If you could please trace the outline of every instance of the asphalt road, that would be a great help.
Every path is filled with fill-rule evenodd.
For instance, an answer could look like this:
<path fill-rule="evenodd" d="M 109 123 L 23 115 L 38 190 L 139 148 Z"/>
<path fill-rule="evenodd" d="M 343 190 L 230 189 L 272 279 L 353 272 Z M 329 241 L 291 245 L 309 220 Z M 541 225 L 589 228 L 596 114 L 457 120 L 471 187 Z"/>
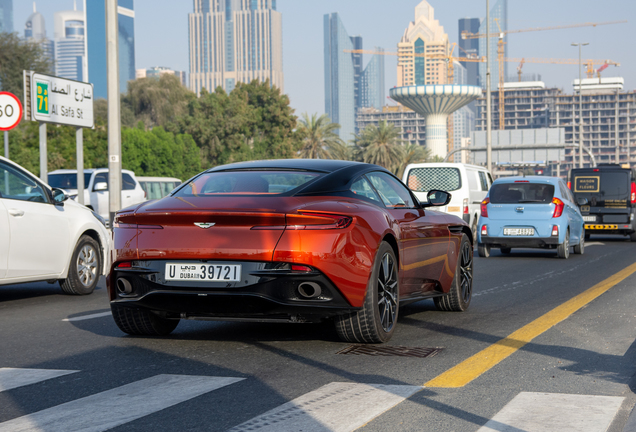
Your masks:
<path fill-rule="evenodd" d="M 505 256 L 494 250 L 490 259 L 475 258 L 475 293 L 469 310 L 464 313 L 437 312 L 431 300 L 402 307 L 396 333 L 388 346 L 440 348 L 438 354 L 428 358 L 337 354 L 351 344 L 340 343 L 329 325 L 182 321 L 173 334 L 165 338 L 142 338 L 123 335 L 111 318 L 103 279 L 94 294 L 84 297 L 64 296 L 57 285 L 33 284 L 0 287 L 0 431 L 32 430 L 199 431 L 253 430 L 266 431 L 478 431 L 569 430 L 602 431 L 621 432 L 635 403 L 636 335 L 636 274 L 619 273 L 636 262 L 636 246 L 619 237 L 592 238 L 582 256 L 572 254 L 568 260 L 558 259 L 554 252 L 525 249 Z M 595 287 L 605 291 L 596 298 L 584 299 L 567 310 L 560 306 Z M 446 386 L 448 377 L 464 377 L 466 382 L 457 387 Z M 442 374 L 459 364 L 457 372 Z M 480 369 L 478 358 L 489 366 Z M 475 362 L 464 361 L 477 354 Z"/>

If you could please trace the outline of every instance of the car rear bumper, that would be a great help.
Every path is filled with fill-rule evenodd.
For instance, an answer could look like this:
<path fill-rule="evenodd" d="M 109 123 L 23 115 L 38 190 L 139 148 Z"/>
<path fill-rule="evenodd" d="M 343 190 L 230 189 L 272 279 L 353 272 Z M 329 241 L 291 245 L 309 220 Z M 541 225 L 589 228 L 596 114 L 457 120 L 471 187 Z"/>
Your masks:
<path fill-rule="evenodd" d="M 559 240 L 557 236 L 551 237 L 493 237 L 481 236 L 480 241 L 483 244 L 490 245 L 491 247 L 506 248 L 520 247 L 529 248 L 544 248 L 559 245 Z"/>
<path fill-rule="evenodd" d="M 591 223 L 586 223 L 584 226 L 588 234 L 619 234 L 628 235 L 635 232 L 633 225 L 621 223 L 623 224 Z"/>
<path fill-rule="evenodd" d="M 229 283 L 192 281 L 165 281 L 164 276 L 165 261 L 138 261 L 130 268 L 115 268 L 110 275 L 108 286 L 113 305 L 151 310 L 169 318 L 262 321 L 316 322 L 331 316 L 353 312 L 358 309 L 349 304 L 328 277 L 316 270 L 311 272 L 296 272 L 274 269 L 274 263 L 242 262 L 243 272 L 242 281 Z M 303 296 L 298 288 L 304 283 L 310 283 L 319 290 L 319 294 L 309 298 Z M 131 286 L 131 293 L 124 293 L 117 288 L 117 279 L 125 279 Z"/>

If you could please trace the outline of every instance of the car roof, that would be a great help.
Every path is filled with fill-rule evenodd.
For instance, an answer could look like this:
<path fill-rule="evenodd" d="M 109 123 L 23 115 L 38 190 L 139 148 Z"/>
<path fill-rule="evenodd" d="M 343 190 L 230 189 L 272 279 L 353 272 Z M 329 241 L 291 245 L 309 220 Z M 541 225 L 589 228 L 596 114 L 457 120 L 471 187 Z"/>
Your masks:
<path fill-rule="evenodd" d="M 49 174 L 70 174 L 77 173 L 77 169 L 60 169 L 49 172 Z M 84 174 L 91 174 L 94 172 L 108 172 L 108 168 L 86 168 L 88 169 L 84 169 Z M 123 169 L 122 168 L 122 173 L 125 173 L 130 174 L 134 176 L 134 172 L 129 170 Z"/>
<path fill-rule="evenodd" d="M 416 163 L 410 164 L 406 167 L 405 171 L 409 169 L 415 168 L 438 167 L 452 167 L 457 168 L 462 167 L 471 168 L 479 170 L 487 171 L 487 168 L 482 166 L 470 164 L 449 162 L 428 162 L 424 163 Z"/>
<path fill-rule="evenodd" d="M 171 177 L 151 177 L 139 176 L 135 178 L 140 182 L 145 181 L 176 181 L 181 182 L 181 180 L 177 178 Z"/>
<path fill-rule="evenodd" d="M 495 180 L 492 184 L 499 183 L 511 183 L 523 181 L 534 183 L 547 183 L 557 185 L 560 179 L 559 177 L 543 176 L 530 175 L 528 176 L 521 176 L 501 177 Z"/>
<path fill-rule="evenodd" d="M 368 165 L 373 166 L 373 165 L 359 162 L 325 159 L 280 159 L 278 160 L 269 160 L 241 162 L 217 166 L 206 171 L 209 172 L 231 170 L 258 169 L 290 169 L 329 172 L 334 172 L 340 169 L 357 165 L 362 166 Z"/>

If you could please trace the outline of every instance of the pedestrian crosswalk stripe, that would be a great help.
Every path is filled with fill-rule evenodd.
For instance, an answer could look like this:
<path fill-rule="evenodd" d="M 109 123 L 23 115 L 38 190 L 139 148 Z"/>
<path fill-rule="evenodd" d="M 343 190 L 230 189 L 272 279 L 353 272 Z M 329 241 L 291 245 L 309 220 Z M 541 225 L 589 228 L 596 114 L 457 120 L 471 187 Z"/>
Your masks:
<path fill-rule="evenodd" d="M 62 370 L 40 369 L 18 368 L 0 368 L 0 392 L 24 386 L 33 384 L 50 379 L 78 372 L 75 370 Z"/>
<path fill-rule="evenodd" d="M 510 401 L 506 406 L 481 428 L 477 432 L 521 431 L 528 432 L 603 432 L 607 430 L 625 398 L 621 397 L 522 392 Z"/>
<path fill-rule="evenodd" d="M 152 377 L 76 400 L 8 421 L 0 424 L 0 432 L 23 432 L 68 431 L 96 432 L 107 430 L 223 387 L 240 381 L 245 378 L 174 375 L 158 375 Z"/>
<path fill-rule="evenodd" d="M 112 315 L 111 311 L 106 312 L 92 314 L 74 317 L 70 318 L 66 318 L 61 321 L 68 322 L 79 321 L 86 320 L 103 317 L 110 316 Z"/>
<path fill-rule="evenodd" d="M 233 428 L 229 432 L 257 431 L 262 432 L 283 432 L 292 431 L 315 432 L 321 431 L 340 432 L 348 432 L 357 429 L 414 394 L 422 390 L 422 387 L 406 385 L 385 385 L 333 382 L 282 405 Z"/>

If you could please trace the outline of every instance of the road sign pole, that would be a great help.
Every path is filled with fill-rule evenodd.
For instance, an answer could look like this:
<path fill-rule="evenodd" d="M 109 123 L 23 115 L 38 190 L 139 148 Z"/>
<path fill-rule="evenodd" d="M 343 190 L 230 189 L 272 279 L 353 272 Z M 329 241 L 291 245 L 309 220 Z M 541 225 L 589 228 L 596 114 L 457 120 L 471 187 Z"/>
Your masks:
<path fill-rule="evenodd" d="M 76 130 L 76 148 L 77 170 L 77 202 L 83 205 L 85 204 L 84 199 L 84 179 L 83 144 L 83 128 L 79 127 Z"/>
<path fill-rule="evenodd" d="M 39 140 L 40 162 L 40 178 L 43 182 L 48 184 L 47 156 L 47 128 L 46 123 L 40 121 L 39 128 Z"/>
<path fill-rule="evenodd" d="M 4 131 L 4 157 L 8 159 L 9 157 L 9 140 L 8 131 Z"/>
<path fill-rule="evenodd" d="M 121 136 L 120 101 L 119 76 L 118 47 L 118 23 L 117 0 L 105 0 L 106 15 L 107 77 L 108 117 L 109 189 L 109 218 L 112 228 L 115 212 L 121 209 Z"/>

